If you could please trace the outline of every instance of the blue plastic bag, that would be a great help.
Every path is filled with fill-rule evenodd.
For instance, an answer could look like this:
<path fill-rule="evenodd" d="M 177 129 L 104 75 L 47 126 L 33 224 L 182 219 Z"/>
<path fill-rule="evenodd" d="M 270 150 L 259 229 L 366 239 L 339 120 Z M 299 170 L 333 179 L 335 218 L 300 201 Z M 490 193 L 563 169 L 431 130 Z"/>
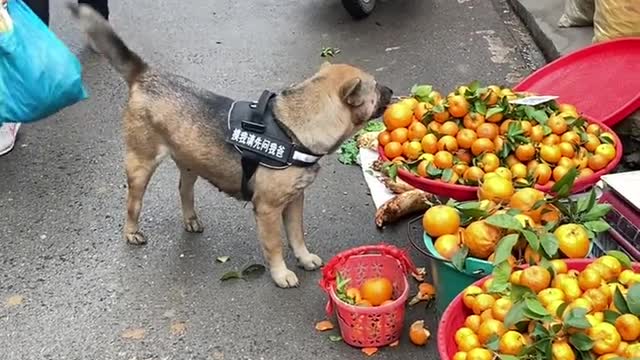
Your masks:
<path fill-rule="evenodd" d="M 42 119 L 55 113 L 88 97 L 82 82 L 82 68 L 77 58 L 31 10 L 22 0 L 9 0 L 8 12 L 13 22 L 13 31 L 0 34 L 0 124 L 4 122 L 31 122 Z"/>

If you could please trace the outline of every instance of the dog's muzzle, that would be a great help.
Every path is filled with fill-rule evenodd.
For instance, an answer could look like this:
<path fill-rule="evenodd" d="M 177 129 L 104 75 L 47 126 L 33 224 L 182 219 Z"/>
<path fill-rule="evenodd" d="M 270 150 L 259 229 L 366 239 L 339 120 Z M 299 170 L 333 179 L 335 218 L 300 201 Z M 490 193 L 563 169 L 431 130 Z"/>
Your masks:
<path fill-rule="evenodd" d="M 383 115 L 384 111 L 389 104 L 393 95 L 393 91 L 389 87 L 377 84 L 376 87 L 378 91 L 379 95 L 378 105 L 373 117 L 374 119 Z"/>

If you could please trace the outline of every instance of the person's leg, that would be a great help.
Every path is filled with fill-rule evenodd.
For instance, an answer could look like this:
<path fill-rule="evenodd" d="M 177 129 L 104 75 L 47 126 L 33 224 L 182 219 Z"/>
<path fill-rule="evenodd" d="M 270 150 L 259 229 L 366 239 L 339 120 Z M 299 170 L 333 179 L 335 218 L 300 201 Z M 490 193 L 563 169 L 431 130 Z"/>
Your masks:
<path fill-rule="evenodd" d="M 108 0 L 78 0 L 79 5 L 80 4 L 86 4 L 90 6 L 100 13 L 104 18 L 108 20 L 109 19 L 109 15 Z"/>
<path fill-rule="evenodd" d="M 49 24 L 49 0 L 23 0 L 40 19 L 48 26 Z"/>

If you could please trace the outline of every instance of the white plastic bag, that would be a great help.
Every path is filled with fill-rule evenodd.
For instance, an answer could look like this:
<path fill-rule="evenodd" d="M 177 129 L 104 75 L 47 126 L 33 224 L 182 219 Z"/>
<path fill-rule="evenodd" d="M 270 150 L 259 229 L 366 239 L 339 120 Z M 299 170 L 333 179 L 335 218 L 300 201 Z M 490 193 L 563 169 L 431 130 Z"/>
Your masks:
<path fill-rule="evenodd" d="M 593 41 L 596 42 L 624 37 L 640 36 L 640 0 L 595 0 L 594 31 L 595 35 Z"/>
<path fill-rule="evenodd" d="M 7 8 L 7 3 L 0 0 L 1 5 L 0 6 L 0 34 L 7 33 L 11 32 L 13 28 L 13 23 L 11 18 L 8 13 Z"/>
<path fill-rule="evenodd" d="M 593 24 L 595 8 L 595 0 L 565 0 L 565 5 L 564 12 L 558 22 L 558 26 L 562 28 L 571 27 L 589 26 Z"/>

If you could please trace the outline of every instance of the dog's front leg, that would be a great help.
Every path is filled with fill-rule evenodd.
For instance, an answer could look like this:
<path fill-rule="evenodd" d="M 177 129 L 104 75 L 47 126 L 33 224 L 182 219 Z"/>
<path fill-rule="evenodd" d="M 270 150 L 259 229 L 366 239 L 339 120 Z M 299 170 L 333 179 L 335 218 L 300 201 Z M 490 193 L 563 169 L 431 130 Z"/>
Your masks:
<path fill-rule="evenodd" d="M 203 232 L 204 228 L 198 218 L 194 208 L 194 185 L 197 179 L 197 175 L 186 169 L 180 168 L 180 175 L 179 190 L 181 202 L 184 226 L 186 232 L 199 233 Z"/>
<path fill-rule="evenodd" d="M 289 243 L 297 259 L 300 266 L 307 270 L 314 270 L 322 265 L 322 259 L 318 256 L 309 252 L 306 246 L 304 237 L 303 214 L 304 194 L 303 192 L 296 197 L 286 206 L 283 214 L 283 218 L 286 232 Z"/>
<path fill-rule="evenodd" d="M 264 202 L 256 201 L 254 204 L 254 208 L 259 239 L 263 250 L 266 261 L 269 265 L 272 278 L 277 285 L 283 288 L 296 287 L 299 282 L 295 273 L 288 269 L 284 261 L 283 254 L 283 244 L 281 234 L 283 207 L 281 206 L 275 207 Z"/>

